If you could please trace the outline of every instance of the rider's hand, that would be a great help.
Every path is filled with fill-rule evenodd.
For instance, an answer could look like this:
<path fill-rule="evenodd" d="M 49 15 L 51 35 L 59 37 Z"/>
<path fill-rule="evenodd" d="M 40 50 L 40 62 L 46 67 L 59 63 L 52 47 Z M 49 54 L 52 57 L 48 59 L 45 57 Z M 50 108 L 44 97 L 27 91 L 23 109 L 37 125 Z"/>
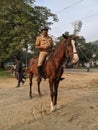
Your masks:
<path fill-rule="evenodd" d="M 47 46 L 43 46 L 43 50 L 47 51 L 49 47 Z"/>

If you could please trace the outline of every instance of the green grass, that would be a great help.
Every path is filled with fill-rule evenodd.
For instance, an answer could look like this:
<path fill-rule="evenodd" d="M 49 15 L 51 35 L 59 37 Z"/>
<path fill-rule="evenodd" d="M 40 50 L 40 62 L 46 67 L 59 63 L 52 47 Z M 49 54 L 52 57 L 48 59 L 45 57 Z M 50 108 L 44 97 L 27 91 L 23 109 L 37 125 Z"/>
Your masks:
<path fill-rule="evenodd" d="M 4 70 L 0 69 L 0 78 L 11 78 L 12 76 L 11 72 L 7 70 Z"/>

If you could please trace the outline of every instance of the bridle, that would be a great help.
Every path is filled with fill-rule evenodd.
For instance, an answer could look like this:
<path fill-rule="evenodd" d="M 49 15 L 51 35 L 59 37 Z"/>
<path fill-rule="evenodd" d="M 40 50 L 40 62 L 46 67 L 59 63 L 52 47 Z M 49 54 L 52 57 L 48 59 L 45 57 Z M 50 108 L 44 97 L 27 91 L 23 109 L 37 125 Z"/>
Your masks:
<path fill-rule="evenodd" d="M 76 52 L 73 52 L 68 56 L 65 57 L 67 58 L 73 57 L 74 54 L 78 54 L 77 50 Z M 67 49 L 67 46 L 64 42 L 64 45 Z"/>
<path fill-rule="evenodd" d="M 73 56 L 75 54 L 79 54 L 77 52 L 73 52 L 73 53 L 69 55 L 69 57 Z"/>

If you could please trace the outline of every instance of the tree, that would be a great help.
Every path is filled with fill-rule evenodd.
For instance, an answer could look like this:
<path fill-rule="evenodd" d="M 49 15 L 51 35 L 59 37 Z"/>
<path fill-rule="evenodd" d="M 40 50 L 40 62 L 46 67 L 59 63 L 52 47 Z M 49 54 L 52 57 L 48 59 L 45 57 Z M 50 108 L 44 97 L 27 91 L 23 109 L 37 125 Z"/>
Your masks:
<path fill-rule="evenodd" d="M 52 13 L 51 12 L 50 10 L 45 7 L 38 6 L 34 6 L 34 0 L 13 0 L 15 1 L 9 0 L 2 0 L 4 1 L 0 1 L 0 62 L 2 62 L 7 59 L 11 57 L 13 57 L 13 55 L 22 54 L 20 53 L 24 50 L 22 49 L 25 48 L 27 49 L 28 45 L 31 46 L 31 47 L 34 52 L 35 37 L 39 34 L 41 26 L 42 25 L 44 24 L 48 26 L 54 23 L 50 22 L 49 23 L 49 18 L 54 18 L 50 21 L 54 21 L 57 22 L 58 20 L 56 15 Z"/>
<path fill-rule="evenodd" d="M 94 60 L 95 59 L 96 59 L 98 48 L 98 46 L 97 46 L 94 44 L 90 42 L 88 43 L 85 42 L 83 43 L 78 46 L 78 50 L 79 58 L 80 63 L 90 62 Z M 96 55 L 95 56 L 95 57 L 92 56 Z"/>

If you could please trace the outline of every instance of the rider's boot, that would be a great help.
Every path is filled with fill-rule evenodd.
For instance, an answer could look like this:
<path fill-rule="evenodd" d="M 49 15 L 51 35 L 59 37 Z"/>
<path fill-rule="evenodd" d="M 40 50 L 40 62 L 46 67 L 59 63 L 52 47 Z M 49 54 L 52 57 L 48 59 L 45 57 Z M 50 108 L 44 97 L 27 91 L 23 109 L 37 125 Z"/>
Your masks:
<path fill-rule="evenodd" d="M 42 71 L 42 66 L 38 66 L 38 76 L 37 81 L 40 82 L 41 81 Z"/>

